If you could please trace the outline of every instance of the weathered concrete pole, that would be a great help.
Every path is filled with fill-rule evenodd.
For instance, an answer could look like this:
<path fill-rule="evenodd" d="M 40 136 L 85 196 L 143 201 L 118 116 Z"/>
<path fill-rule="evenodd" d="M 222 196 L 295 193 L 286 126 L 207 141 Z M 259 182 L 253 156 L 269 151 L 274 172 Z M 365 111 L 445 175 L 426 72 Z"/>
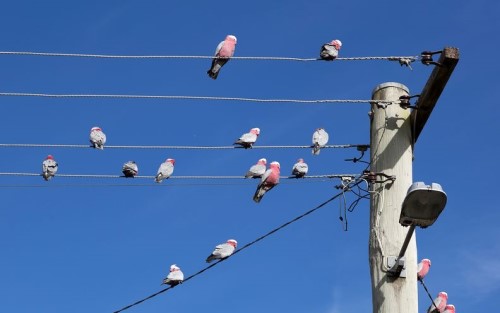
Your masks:
<path fill-rule="evenodd" d="M 382 173 L 396 176 L 395 182 L 374 183 L 371 197 L 370 214 L 370 225 L 369 254 L 371 273 L 373 313 L 418 313 L 418 296 L 416 270 L 417 265 L 416 254 L 416 235 L 410 240 L 405 256 L 405 269 L 402 274 L 407 277 L 392 277 L 386 273 L 398 255 L 403 244 L 409 228 L 400 225 L 399 220 L 402 204 L 407 191 L 412 182 L 412 146 L 410 114 L 410 110 L 401 108 L 398 104 L 392 104 L 382 107 L 378 104 L 372 104 L 371 119 L 371 141 L 370 145 L 371 159 L 371 172 Z M 400 83 L 388 82 L 377 86 L 372 93 L 372 100 L 398 101 L 400 96 L 409 95 L 409 89 Z"/>

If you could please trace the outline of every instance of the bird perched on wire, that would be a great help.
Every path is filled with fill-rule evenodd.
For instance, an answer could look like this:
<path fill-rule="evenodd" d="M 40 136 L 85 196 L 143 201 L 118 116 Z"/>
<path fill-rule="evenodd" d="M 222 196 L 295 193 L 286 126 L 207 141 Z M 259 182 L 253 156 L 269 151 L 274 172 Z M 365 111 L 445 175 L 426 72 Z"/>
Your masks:
<path fill-rule="evenodd" d="M 213 57 L 211 67 L 207 72 L 210 78 L 216 80 L 221 69 L 230 59 L 234 55 L 235 47 L 237 42 L 237 38 L 233 35 L 228 35 L 224 41 L 220 42 L 215 51 L 214 59 Z"/>
<path fill-rule="evenodd" d="M 239 139 L 234 142 L 234 144 L 240 145 L 246 149 L 248 148 L 252 148 L 253 144 L 255 143 L 257 139 L 260 134 L 260 129 L 258 128 L 252 128 L 249 132 L 242 135 Z"/>
<path fill-rule="evenodd" d="M 447 304 L 443 312 L 444 313 L 453 313 L 457 312 L 455 310 L 455 306 L 451 304 L 448 305 Z"/>
<path fill-rule="evenodd" d="M 270 167 L 264 174 L 261 178 L 261 180 L 258 185 L 255 193 L 253 199 L 255 202 L 259 203 L 266 192 L 267 192 L 279 184 L 280 174 L 280 166 L 279 162 L 274 161 L 270 163 Z"/>
<path fill-rule="evenodd" d="M 164 179 L 167 179 L 173 174 L 175 162 L 175 159 L 168 158 L 166 161 L 161 164 L 156 175 L 155 180 L 157 183 L 161 183 Z"/>
<path fill-rule="evenodd" d="M 170 265 L 170 272 L 167 277 L 163 280 L 162 285 L 164 284 L 168 284 L 169 285 L 174 286 L 180 283 L 184 280 L 184 275 L 180 268 L 175 264 Z"/>
<path fill-rule="evenodd" d="M 428 307 L 427 313 L 442 313 L 444 310 L 447 304 L 447 302 L 448 296 L 446 292 L 439 292 L 438 296 L 433 300 L 433 302 L 429 308 Z M 435 304 L 436 306 L 433 305 Z"/>
<path fill-rule="evenodd" d="M 55 160 L 52 155 L 48 155 L 42 164 L 42 174 L 43 178 L 47 181 L 54 177 L 58 169 L 58 164 Z"/>
<path fill-rule="evenodd" d="M 247 173 L 246 172 L 245 178 L 260 178 L 266 172 L 266 168 L 267 160 L 264 158 L 260 158 L 257 163 L 251 166 Z"/>
<path fill-rule="evenodd" d="M 138 173 L 138 167 L 135 161 L 129 161 L 125 163 L 122 168 L 122 172 L 125 176 L 127 178 L 131 178 L 135 177 Z"/>
<path fill-rule="evenodd" d="M 337 39 L 336 39 L 328 43 L 324 44 L 321 48 L 320 53 L 320 58 L 324 60 L 331 61 L 335 60 L 338 56 L 339 51 L 342 45 L 341 41 Z"/>
<path fill-rule="evenodd" d="M 92 127 L 90 133 L 90 141 L 93 147 L 98 149 L 103 150 L 104 146 L 106 142 L 106 136 L 100 127 Z"/>
<path fill-rule="evenodd" d="M 312 154 L 315 155 L 319 155 L 320 153 L 320 149 L 325 146 L 328 142 L 329 138 L 329 136 L 325 129 L 321 128 L 317 128 L 313 134 L 312 139 L 313 146 L 312 147 Z"/>
<path fill-rule="evenodd" d="M 427 274 L 429 271 L 431 265 L 431 261 L 428 259 L 424 259 L 418 264 L 417 269 L 417 278 L 418 280 L 422 280 Z"/>
<path fill-rule="evenodd" d="M 292 171 L 292 176 L 295 176 L 295 178 L 302 178 L 307 174 L 308 170 L 308 166 L 301 157 L 296 161 L 298 162 L 294 164 Z"/>
<path fill-rule="evenodd" d="M 217 245 L 212 253 L 207 257 L 206 262 L 209 263 L 215 260 L 222 259 L 226 258 L 233 254 L 237 246 L 237 241 L 233 239 L 230 239 L 225 243 Z"/>

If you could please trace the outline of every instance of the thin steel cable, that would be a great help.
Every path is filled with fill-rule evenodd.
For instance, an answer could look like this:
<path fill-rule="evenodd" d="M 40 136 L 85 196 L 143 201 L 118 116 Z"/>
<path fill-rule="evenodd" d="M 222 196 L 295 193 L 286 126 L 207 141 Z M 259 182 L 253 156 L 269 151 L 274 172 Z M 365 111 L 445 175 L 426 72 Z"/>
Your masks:
<path fill-rule="evenodd" d="M 216 150 L 239 149 L 245 149 L 240 146 L 174 146 L 152 145 L 147 145 L 143 146 L 139 145 L 106 145 L 104 149 L 160 149 L 183 150 Z M 68 144 L 34 144 L 28 143 L 24 144 L 14 143 L 0 143 L 0 148 L 67 148 L 88 149 L 88 148 L 95 149 L 90 145 Z M 253 146 L 252 149 L 307 149 L 314 147 L 311 145 L 281 145 L 273 146 L 270 145 L 266 146 Z M 340 145 L 327 145 L 321 148 L 326 149 L 330 148 L 334 149 L 353 148 L 360 146 L 366 146 L 368 145 L 350 144 L 342 144 Z"/>
<path fill-rule="evenodd" d="M 54 183 L 44 184 L 43 182 L 40 184 L 0 184 L 0 188 L 62 188 L 71 187 L 88 188 L 117 187 L 145 187 L 162 188 L 181 187 L 204 186 L 241 186 L 247 184 L 246 182 L 234 183 L 236 182 L 226 183 L 175 183 L 169 182 L 165 184 L 135 184 L 106 184 L 102 183 L 86 184 L 68 184 Z M 280 185 L 287 185 L 301 183 L 320 183 L 329 182 L 330 179 L 317 179 L 313 180 L 308 180 L 304 181 L 296 180 L 289 180 L 281 182 L 280 181 Z"/>
<path fill-rule="evenodd" d="M 437 308 L 437 305 L 435 303 L 433 298 L 427 288 L 423 280 L 423 279 L 418 278 L 420 279 L 418 279 L 424 288 L 427 294 L 435 308 Z"/>
<path fill-rule="evenodd" d="M 337 198 L 342 195 L 343 191 L 342 191 L 314 208 L 287 222 L 265 234 L 250 242 L 238 249 L 231 255 L 212 264 L 193 274 L 185 279 L 182 284 L 195 277 L 212 268 L 222 262 L 230 258 L 260 241 L 266 238 L 284 228 L 297 221 L 318 210 Z M 159 291 L 147 297 L 133 303 L 113 312 L 114 313 L 118 313 L 126 310 L 132 307 L 142 303 L 177 286 L 170 286 Z M 353 182 L 351 187 L 358 185 L 362 181 L 358 180 L 358 181 Z"/>
<path fill-rule="evenodd" d="M 33 52 L 27 51 L 0 51 L 0 55 L 36 56 L 63 57 L 92 58 L 117 59 L 213 59 L 215 56 L 200 56 L 178 55 L 118 55 L 96 54 L 70 53 Z M 236 60 L 281 61 L 297 61 L 302 62 L 325 61 L 319 58 L 309 58 L 287 57 L 254 56 L 253 56 L 234 56 L 230 58 Z M 355 61 L 378 60 L 385 60 L 394 61 L 403 59 L 407 59 L 411 61 L 417 61 L 421 56 L 369 56 L 367 57 L 339 57 L 335 60 L 346 61 Z"/>
<path fill-rule="evenodd" d="M 224 101 L 256 102 L 267 103 L 302 103 L 306 104 L 319 103 L 374 103 L 395 104 L 400 103 L 400 100 L 391 101 L 383 100 L 363 100 L 341 99 L 315 99 L 311 100 L 291 99 L 261 99 L 255 98 L 233 97 L 203 96 L 186 96 L 164 95 L 135 95 L 113 94 L 57 94 L 35 93 L 5 92 L 0 92 L 0 96 L 32 97 L 55 98 L 103 98 L 126 99 L 152 99 L 175 100 L 201 100 Z"/>
<path fill-rule="evenodd" d="M 205 179 L 216 180 L 235 179 L 246 180 L 251 181 L 251 179 L 245 178 L 243 174 L 238 176 L 171 176 L 168 180 L 185 179 L 194 179 L 198 180 Z M 70 178 L 88 178 L 109 179 L 126 178 L 122 175 L 92 174 L 55 174 L 54 178 L 55 177 Z M 280 176 L 280 179 L 291 179 L 295 180 L 308 179 L 341 178 L 342 177 L 358 177 L 354 174 L 325 174 L 323 175 L 307 175 L 299 179 L 294 176 Z M 43 176 L 39 173 L 7 172 L 0 172 L 0 176 Z M 155 176 L 149 175 L 137 175 L 133 179 L 155 179 Z M 133 178 L 127 178 L 128 180 Z"/>

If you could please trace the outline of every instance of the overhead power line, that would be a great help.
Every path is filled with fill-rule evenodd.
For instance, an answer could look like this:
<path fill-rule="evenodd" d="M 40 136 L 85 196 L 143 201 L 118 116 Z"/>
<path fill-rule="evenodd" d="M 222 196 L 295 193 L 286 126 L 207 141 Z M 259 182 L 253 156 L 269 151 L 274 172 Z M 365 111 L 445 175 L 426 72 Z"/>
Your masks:
<path fill-rule="evenodd" d="M 357 180 L 345 186 L 343 190 L 329 199 L 314 208 L 287 222 L 263 235 L 239 248 L 233 254 L 226 258 L 218 261 L 212 264 L 185 278 L 181 285 L 190 280 L 230 258 L 273 234 L 316 211 L 325 206 L 332 201 L 343 195 L 347 191 L 355 187 L 360 184 L 364 180 Z M 114 313 L 118 313 L 126 310 L 132 307 L 142 303 L 167 291 L 177 286 L 170 286 L 159 291 L 151 295 L 133 303 L 113 312 Z"/>
<path fill-rule="evenodd" d="M 303 103 L 307 104 L 320 103 L 370 103 L 391 104 L 395 103 L 398 104 L 402 102 L 399 100 L 394 101 L 380 100 L 363 100 L 341 99 L 314 99 L 310 100 L 304 99 L 262 99 L 254 98 L 232 97 L 204 96 L 186 96 L 164 95 L 136 95 L 114 94 L 54 94 L 38 93 L 0 92 L 0 96 L 25 97 L 61 98 L 104 98 L 127 99 L 151 99 L 174 100 L 199 100 L 222 101 L 258 102 L 265 103 Z"/>
<path fill-rule="evenodd" d="M 20 51 L 0 51 L 0 55 L 40 56 L 55 57 L 95 58 L 112 59 L 212 59 L 214 56 L 164 55 L 118 55 L 96 54 L 72 53 L 60 53 L 42 52 Z M 287 57 L 257 56 L 234 56 L 230 59 L 239 60 L 266 61 L 295 61 L 302 62 L 325 61 L 319 58 L 309 58 Z M 397 61 L 402 60 L 410 60 L 410 63 L 417 60 L 422 57 L 420 56 L 378 56 L 356 57 L 339 57 L 335 60 L 344 61 L 358 61 L 381 60 Z"/>
<path fill-rule="evenodd" d="M 108 179 L 116 179 L 120 178 L 133 179 L 154 179 L 156 176 L 148 175 L 138 175 L 133 178 L 128 178 L 124 176 L 118 175 L 96 174 L 55 174 L 54 178 L 55 177 L 68 178 L 85 178 Z M 202 179 L 213 180 L 240 179 L 252 181 L 254 179 L 249 179 L 244 177 L 244 175 L 240 175 L 238 176 L 172 176 L 168 179 L 179 179 L 202 180 Z M 314 179 L 337 178 L 350 177 L 354 178 L 358 176 L 354 174 L 326 174 L 324 175 L 307 175 L 301 178 L 297 178 L 294 176 L 280 176 L 280 179 Z M 39 173 L 11 172 L 0 172 L 0 176 L 15 176 L 26 177 L 43 176 Z"/>
<path fill-rule="evenodd" d="M 245 149 L 240 146 L 173 146 L 151 145 L 106 145 L 104 149 L 161 149 L 184 150 L 214 150 L 237 149 Z M 0 143 L 0 148 L 65 148 L 88 149 L 88 148 L 95 149 L 90 145 L 68 144 L 20 144 L 16 143 L 12 144 L 6 143 Z M 254 146 L 250 149 L 307 149 L 314 147 L 311 145 L 287 145 L 269 146 Z M 341 145 L 327 145 L 320 148 L 325 149 L 331 148 L 335 149 L 346 148 L 368 147 L 368 144 L 345 144 Z"/>

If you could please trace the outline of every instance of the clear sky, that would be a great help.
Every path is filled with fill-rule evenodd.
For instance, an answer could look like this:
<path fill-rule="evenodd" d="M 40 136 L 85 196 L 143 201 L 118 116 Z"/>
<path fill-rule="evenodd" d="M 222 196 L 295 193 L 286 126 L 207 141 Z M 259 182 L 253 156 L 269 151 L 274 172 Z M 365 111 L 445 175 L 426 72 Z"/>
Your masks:
<path fill-rule="evenodd" d="M 413 181 L 440 182 L 448 196 L 448 204 L 437 222 L 430 229 L 417 229 L 418 258 L 431 258 L 432 268 L 426 282 L 433 295 L 445 290 L 458 312 L 496 311 L 500 304 L 500 231 L 496 224 L 500 216 L 494 191 L 500 172 L 494 165 L 498 149 L 498 39 L 500 3 L 493 1 L 307 1 L 303 0 L 231 2 L 189 1 L 4 1 L 0 11 L 1 51 L 20 51 L 133 55 L 211 55 L 227 33 L 238 37 L 235 56 L 317 57 L 322 44 L 336 38 L 342 39 L 341 57 L 374 56 L 414 56 L 425 50 L 439 50 L 447 46 L 459 47 L 461 58 L 417 144 L 413 166 Z M 0 176 L 0 312 L 112 312 L 158 291 L 171 263 L 179 265 L 187 276 L 206 266 L 205 259 L 216 245 L 233 237 L 242 246 L 337 194 L 338 180 L 283 181 L 257 204 L 251 200 L 258 181 L 232 180 L 169 180 L 158 186 L 151 180 L 56 178 L 46 183 L 41 177 Z M 90 127 L 100 125 L 106 133 L 109 145 L 156 145 L 227 146 L 253 126 L 262 129 L 257 145 L 309 145 L 314 128 L 323 127 L 330 133 L 330 144 L 369 144 L 369 104 L 310 104 L 148 99 L 65 99 L 1 96 L 2 116 L 0 143 L 87 144 Z M 126 312 L 297 312 L 326 313 L 371 312 L 371 294 L 368 258 L 369 204 L 365 199 L 348 217 L 348 231 L 342 230 L 338 200 L 254 245 L 190 281 L 137 306 Z M 273 99 L 369 99 L 376 85 L 391 81 L 405 84 L 413 95 L 421 91 L 433 68 L 414 62 L 411 70 L 389 61 L 301 62 L 230 60 L 215 82 L 206 75 L 210 59 L 99 59 L 0 55 L 0 92 L 67 94 L 117 94 L 215 96 Z M 33 148 L 0 148 L 0 172 L 40 173 L 42 160 L 51 153 L 59 163 L 59 174 L 121 174 L 121 164 L 132 159 L 138 163 L 140 175 L 155 175 L 159 164 L 167 158 L 176 158 L 175 176 L 242 175 L 261 157 L 280 162 L 283 175 L 288 175 L 298 157 L 306 159 L 312 175 L 362 172 L 364 165 L 343 161 L 360 155 L 355 149 L 328 149 L 313 157 L 309 149 L 173 150 Z M 419 311 L 424 313 L 430 302 L 419 285 Z"/>

